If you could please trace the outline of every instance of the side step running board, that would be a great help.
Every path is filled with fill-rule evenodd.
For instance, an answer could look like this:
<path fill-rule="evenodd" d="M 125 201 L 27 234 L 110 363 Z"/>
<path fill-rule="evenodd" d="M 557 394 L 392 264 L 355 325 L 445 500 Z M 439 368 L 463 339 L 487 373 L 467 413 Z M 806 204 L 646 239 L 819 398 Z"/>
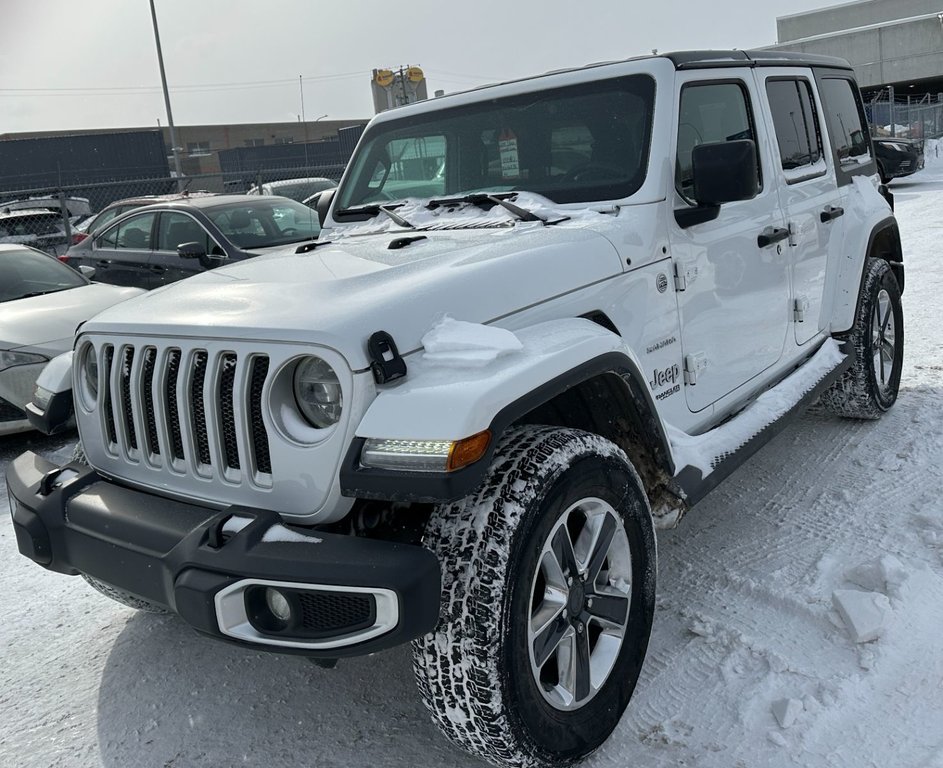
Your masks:
<path fill-rule="evenodd" d="M 840 348 L 836 341 L 829 339 L 813 355 L 791 374 L 760 396 L 735 416 L 706 433 L 692 436 L 668 425 L 668 434 L 679 470 L 676 474 L 673 483 L 689 508 L 698 502 L 760 448 L 781 431 L 810 405 L 854 363 L 854 352 L 850 345 L 844 343 Z"/>

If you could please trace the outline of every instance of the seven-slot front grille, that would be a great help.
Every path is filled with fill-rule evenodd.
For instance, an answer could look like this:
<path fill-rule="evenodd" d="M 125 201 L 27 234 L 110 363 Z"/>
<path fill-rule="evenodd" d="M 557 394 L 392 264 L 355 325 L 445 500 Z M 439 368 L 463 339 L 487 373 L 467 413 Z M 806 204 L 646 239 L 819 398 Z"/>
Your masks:
<path fill-rule="evenodd" d="M 238 484 L 247 481 L 255 485 L 270 486 L 271 467 L 268 430 L 262 417 L 262 393 L 269 367 L 268 355 L 256 353 L 241 354 L 231 351 L 213 352 L 200 348 L 160 347 L 146 343 L 140 345 L 108 343 L 99 348 L 102 425 L 109 453 L 132 463 Z"/>

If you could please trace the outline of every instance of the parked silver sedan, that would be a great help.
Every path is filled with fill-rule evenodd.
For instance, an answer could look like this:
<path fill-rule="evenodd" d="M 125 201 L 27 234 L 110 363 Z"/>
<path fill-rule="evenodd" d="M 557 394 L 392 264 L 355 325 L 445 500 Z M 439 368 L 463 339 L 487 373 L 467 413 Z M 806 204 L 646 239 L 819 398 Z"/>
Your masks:
<path fill-rule="evenodd" d="M 31 429 L 24 408 L 31 398 L 37 376 L 51 358 L 71 349 L 75 331 L 78 325 L 108 307 L 143 292 L 139 289 L 93 283 L 83 274 L 61 263 L 50 255 L 26 246 L 0 243 L 0 436 Z"/>

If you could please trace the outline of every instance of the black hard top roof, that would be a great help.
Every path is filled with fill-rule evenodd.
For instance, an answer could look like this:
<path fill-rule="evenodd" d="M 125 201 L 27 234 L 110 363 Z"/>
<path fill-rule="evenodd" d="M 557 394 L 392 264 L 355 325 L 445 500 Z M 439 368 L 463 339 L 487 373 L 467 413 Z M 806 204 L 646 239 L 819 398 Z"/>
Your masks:
<path fill-rule="evenodd" d="M 788 51 L 758 49 L 754 50 L 721 50 L 683 51 L 660 54 L 673 62 L 677 70 L 706 68 L 788 66 L 821 67 L 852 70 L 851 66 L 846 60 L 834 57 Z"/>

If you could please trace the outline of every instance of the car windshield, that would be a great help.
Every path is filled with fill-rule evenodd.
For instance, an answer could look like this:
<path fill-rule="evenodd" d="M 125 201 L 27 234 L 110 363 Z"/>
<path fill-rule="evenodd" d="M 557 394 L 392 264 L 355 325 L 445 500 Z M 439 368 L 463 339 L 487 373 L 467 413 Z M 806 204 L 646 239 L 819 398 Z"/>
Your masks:
<path fill-rule="evenodd" d="M 85 278 L 71 268 L 61 263 L 53 257 L 27 248 L 0 251 L 0 302 L 4 302 L 79 287 L 87 284 Z"/>
<path fill-rule="evenodd" d="M 283 198 L 261 197 L 258 202 L 233 204 L 205 210 L 205 214 L 217 226 L 224 236 L 238 248 L 247 249 L 271 247 L 316 239 L 320 232 L 320 226 L 316 212 L 300 203 Z"/>
<path fill-rule="evenodd" d="M 340 192 L 335 212 L 409 197 L 428 198 L 461 195 L 476 191 L 531 191 L 559 203 L 584 202 L 624 198 L 637 191 L 645 179 L 650 143 L 655 81 L 645 74 L 536 92 L 409 116 L 371 126 L 352 161 L 352 169 Z"/>

